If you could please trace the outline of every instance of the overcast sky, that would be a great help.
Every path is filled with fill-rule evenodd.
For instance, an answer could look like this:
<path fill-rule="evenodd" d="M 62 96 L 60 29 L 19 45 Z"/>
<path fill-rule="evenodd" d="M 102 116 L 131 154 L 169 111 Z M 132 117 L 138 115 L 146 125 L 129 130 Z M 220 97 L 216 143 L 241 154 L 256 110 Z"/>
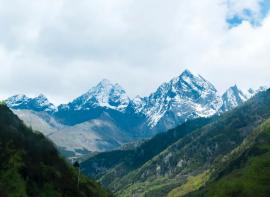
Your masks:
<path fill-rule="evenodd" d="M 161 83 L 179 75 L 186 68 L 202 76 L 211 82 L 222 92 L 230 86 L 236 84 L 242 89 L 255 88 L 261 85 L 270 85 L 270 0 L 106 0 L 0 0 L 0 99 L 16 94 L 25 94 L 33 96 L 43 93 L 55 104 L 64 103 L 80 95 L 98 83 L 101 79 L 106 78 L 123 86 L 131 97 L 138 95 L 145 96 L 154 91 Z"/>

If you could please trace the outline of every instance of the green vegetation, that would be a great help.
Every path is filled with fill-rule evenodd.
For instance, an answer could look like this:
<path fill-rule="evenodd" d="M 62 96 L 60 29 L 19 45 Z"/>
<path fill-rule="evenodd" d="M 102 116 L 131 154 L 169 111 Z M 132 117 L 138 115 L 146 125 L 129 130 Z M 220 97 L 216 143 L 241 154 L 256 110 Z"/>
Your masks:
<path fill-rule="evenodd" d="M 199 189 L 203 186 L 204 186 L 207 181 L 208 181 L 210 176 L 210 172 L 208 170 L 204 172 L 195 176 L 192 176 L 188 177 L 187 181 L 182 185 L 181 186 L 174 189 L 168 194 L 168 197 L 177 197 L 184 196 L 191 192 L 195 191 Z"/>
<path fill-rule="evenodd" d="M 256 142 L 258 136 L 265 132 L 269 132 L 270 120 L 269 118 L 268 120 L 254 130 L 250 135 L 246 137 L 240 145 L 234 149 L 228 154 L 224 156 L 217 159 L 214 163 L 209 169 L 206 174 L 204 173 L 200 174 L 195 177 L 192 176 L 188 178 L 187 182 L 179 187 L 171 191 L 168 196 L 173 197 L 180 196 L 184 196 L 188 194 L 188 196 L 203 196 L 201 190 L 200 192 L 190 193 L 195 191 L 203 187 L 208 183 L 213 183 L 222 176 L 227 173 L 229 173 L 232 171 L 232 167 L 235 163 L 239 163 L 243 162 L 242 155 L 253 147 Z M 212 194 L 208 196 L 216 196 L 216 194 Z M 232 196 L 229 193 L 228 196 Z"/>
<path fill-rule="evenodd" d="M 124 190 L 124 192 L 121 191 L 115 194 L 120 197 L 128 197 L 132 196 L 143 197 L 153 196 L 158 197 L 162 197 L 166 196 L 167 191 L 172 189 L 176 187 L 179 183 L 178 180 L 171 180 L 171 182 L 167 182 L 169 181 L 165 178 L 164 178 L 161 177 L 154 180 L 150 180 L 142 183 L 136 183 L 131 186 L 133 187 L 129 187 Z M 171 183 L 173 182 L 174 184 Z"/>
<path fill-rule="evenodd" d="M 232 159 L 217 175 L 215 179 L 210 182 L 205 188 L 201 189 L 201 191 L 189 195 L 192 196 L 217 196 L 224 197 L 228 196 L 251 197 L 255 196 L 268 197 L 270 193 L 270 126 L 270 118 L 266 122 L 259 127 L 254 132 L 235 152 L 242 153 L 236 157 L 232 157 L 229 155 Z"/>
<path fill-rule="evenodd" d="M 0 197 L 25 197 L 29 196 L 42 197 L 63 197 L 61 196 L 70 197 L 104 197 L 111 196 L 111 194 L 103 189 L 96 183 L 83 176 L 80 179 L 79 187 L 77 187 L 77 173 L 75 169 L 67 164 L 64 160 L 59 157 L 54 145 L 50 142 L 41 134 L 33 131 L 25 126 L 3 103 L 0 107 L 0 190 Z"/>

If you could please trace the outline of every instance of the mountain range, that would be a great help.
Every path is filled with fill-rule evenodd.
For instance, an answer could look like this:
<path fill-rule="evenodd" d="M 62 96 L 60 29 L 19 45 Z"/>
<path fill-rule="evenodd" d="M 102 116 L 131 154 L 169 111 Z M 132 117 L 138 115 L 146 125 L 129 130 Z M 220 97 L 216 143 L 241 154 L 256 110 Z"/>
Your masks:
<path fill-rule="evenodd" d="M 269 90 L 258 93 L 246 102 L 232 110 L 225 113 L 219 114 L 206 118 L 198 118 L 190 120 L 171 130 L 161 133 L 137 146 L 126 150 L 116 150 L 95 155 L 87 159 L 81 164 L 83 173 L 98 180 L 104 186 L 108 188 L 117 196 L 122 197 L 137 196 L 162 197 L 166 196 L 170 197 L 187 196 L 257 196 L 269 196 L 269 178 L 270 150 L 269 146 L 270 142 L 270 88 Z"/>
<path fill-rule="evenodd" d="M 243 93 L 236 85 L 229 88 L 222 96 L 212 84 L 201 76 L 193 74 L 189 70 L 185 70 L 180 76 L 174 78 L 168 82 L 164 83 L 154 92 L 147 97 L 142 98 L 138 96 L 134 99 L 130 98 L 122 87 L 107 80 L 103 80 L 84 94 L 66 104 L 55 106 L 42 94 L 35 98 L 30 98 L 25 95 L 16 95 L 11 97 L 6 100 L 6 104 L 29 126 L 43 133 L 55 143 L 64 155 L 68 157 L 79 156 L 92 152 L 96 152 L 112 150 L 120 147 L 125 144 L 136 141 L 149 138 L 156 134 L 173 128 L 187 121 L 200 117 L 208 117 L 216 114 L 220 114 L 230 110 L 242 104 L 258 92 L 267 89 L 263 87 L 257 90 L 250 89 L 247 93 Z"/>

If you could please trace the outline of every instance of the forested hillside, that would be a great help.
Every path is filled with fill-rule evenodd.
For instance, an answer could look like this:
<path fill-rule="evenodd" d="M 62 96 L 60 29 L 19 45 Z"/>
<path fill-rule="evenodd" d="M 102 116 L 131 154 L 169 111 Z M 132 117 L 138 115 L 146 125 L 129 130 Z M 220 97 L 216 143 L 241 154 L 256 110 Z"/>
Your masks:
<path fill-rule="evenodd" d="M 106 154 L 97 155 L 91 158 L 83 164 L 84 170 L 91 169 L 91 172 L 97 173 L 97 178 L 107 187 L 120 196 L 128 196 L 132 195 L 147 196 L 164 196 L 168 194 L 176 188 L 183 186 L 190 186 L 185 183 L 195 182 L 196 184 L 185 190 L 185 194 L 200 188 L 205 183 L 209 180 L 212 175 L 212 169 L 215 162 L 236 148 L 251 134 L 253 130 L 266 120 L 270 115 L 270 90 L 258 94 L 246 103 L 231 111 L 222 115 L 216 119 L 200 126 L 195 127 L 187 132 L 183 132 L 183 125 L 181 129 L 175 130 L 178 135 L 178 140 L 172 142 L 163 149 L 158 149 L 159 153 L 153 154 L 146 160 L 136 168 L 128 168 L 138 162 L 135 158 L 133 161 L 133 154 L 125 154 L 125 151 L 120 151 L 116 154 L 123 156 L 109 158 Z M 171 135 L 172 131 L 165 133 L 158 144 L 161 144 L 163 138 L 166 142 L 166 135 Z M 132 151 L 141 150 L 143 144 Z M 113 162 L 106 166 L 102 165 L 113 160 Z M 141 151 L 141 159 L 146 153 Z M 105 169 L 105 174 L 98 173 Z"/>
<path fill-rule="evenodd" d="M 80 177 L 79 186 L 77 183 L 77 171 L 66 163 L 63 159 L 59 157 L 54 145 L 41 134 L 33 131 L 25 126 L 8 108 L 2 103 L 0 106 L 0 185 L 0 197 L 25 197 L 29 196 L 42 197 L 56 197 L 60 196 L 71 197 L 77 196 L 86 197 L 107 197 L 112 195 L 103 189 L 95 182 L 83 176 Z"/>
<path fill-rule="evenodd" d="M 270 195 L 270 126 L 270 119 L 264 122 L 264 123 L 254 130 L 254 131 L 242 144 L 229 154 L 218 165 L 221 169 L 217 170 L 217 172 L 213 174 L 212 180 L 210 179 L 209 183 L 199 191 L 194 193 L 189 194 L 188 196 L 205 196 L 209 197 L 216 196 L 225 196 L 252 197 L 254 196 L 267 197 Z M 175 190 L 171 196 L 179 196 L 180 191 Z"/>

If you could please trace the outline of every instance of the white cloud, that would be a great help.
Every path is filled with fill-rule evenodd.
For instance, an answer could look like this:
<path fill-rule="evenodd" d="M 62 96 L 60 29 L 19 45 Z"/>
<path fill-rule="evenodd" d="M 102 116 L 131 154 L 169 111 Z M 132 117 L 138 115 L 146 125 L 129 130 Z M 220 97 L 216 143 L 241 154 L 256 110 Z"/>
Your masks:
<path fill-rule="evenodd" d="M 167 1 L 157 0 L 140 1 L 130 0 L 83 0 L 79 1 L 63 0 L 38 1 L 30 0 L 26 1 L 18 0 L 5 1 L 0 0 L 0 29 L 5 31 L 0 31 L 0 93 L 2 98 L 18 93 L 24 93 L 35 96 L 41 92 L 45 94 L 56 103 L 65 102 L 79 95 L 94 85 L 103 77 L 119 83 L 126 88 L 128 93 L 133 96 L 137 94 L 146 95 L 152 91 L 161 83 L 181 73 L 184 68 L 188 68 L 195 72 L 200 74 L 216 85 L 219 90 L 223 91 L 229 86 L 235 83 L 244 89 L 261 85 L 269 85 L 270 58 L 268 54 L 270 49 L 270 16 L 261 19 L 261 26 L 253 27 L 249 22 L 245 21 L 240 25 L 230 29 L 225 19 L 230 15 L 241 14 L 244 9 L 252 10 L 255 17 L 260 15 L 261 0 L 245 0 L 231 1 L 215 0 L 189 1 L 171 0 Z"/>

